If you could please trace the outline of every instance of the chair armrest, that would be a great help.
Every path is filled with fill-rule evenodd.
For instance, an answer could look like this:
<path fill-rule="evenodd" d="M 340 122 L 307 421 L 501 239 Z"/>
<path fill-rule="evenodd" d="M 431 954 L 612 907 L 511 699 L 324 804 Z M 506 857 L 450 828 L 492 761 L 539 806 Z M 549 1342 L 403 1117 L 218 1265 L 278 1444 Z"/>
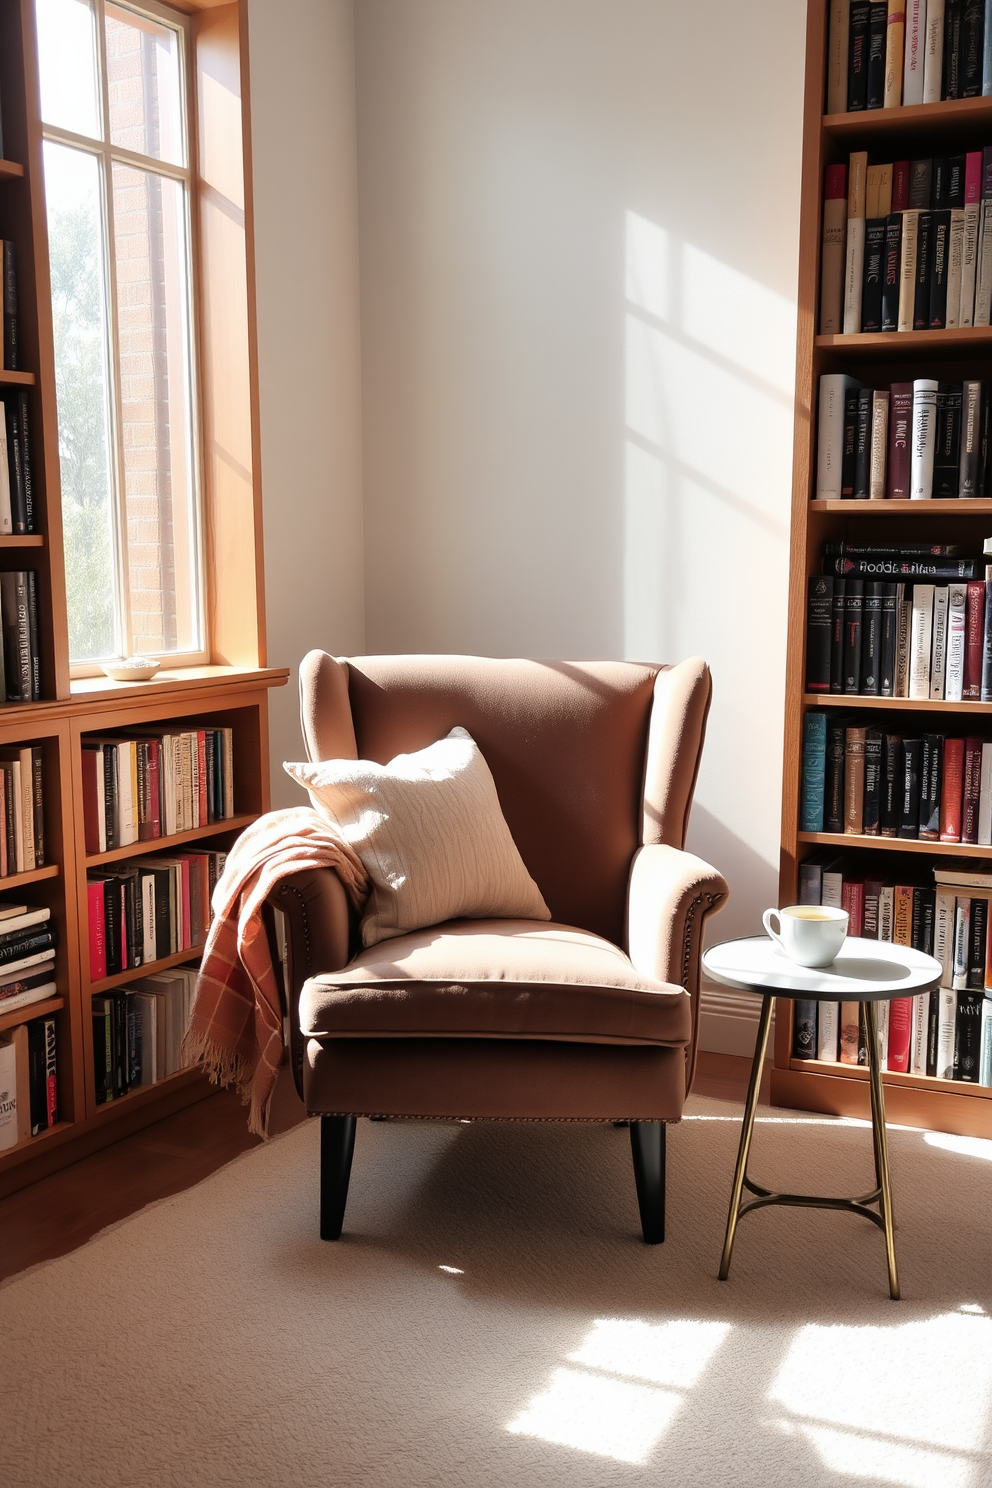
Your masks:
<path fill-rule="evenodd" d="M 347 894 L 336 872 L 330 868 L 318 868 L 286 876 L 266 901 L 285 915 L 286 947 L 286 988 L 290 1057 L 296 1088 L 302 1099 L 302 1078 L 304 1041 L 300 1031 L 298 1007 L 301 990 L 308 978 L 322 972 L 338 970 L 350 961 L 358 924 Z"/>
<path fill-rule="evenodd" d="M 729 897 L 728 883 L 717 871 L 698 857 L 673 847 L 659 844 L 640 847 L 633 860 L 628 887 L 627 926 L 627 951 L 637 972 L 686 989 L 692 1004 L 692 1037 L 686 1052 L 686 1091 L 690 1089 L 695 1068 L 698 1033 L 700 988 L 700 964 L 705 919 L 722 908 Z"/>

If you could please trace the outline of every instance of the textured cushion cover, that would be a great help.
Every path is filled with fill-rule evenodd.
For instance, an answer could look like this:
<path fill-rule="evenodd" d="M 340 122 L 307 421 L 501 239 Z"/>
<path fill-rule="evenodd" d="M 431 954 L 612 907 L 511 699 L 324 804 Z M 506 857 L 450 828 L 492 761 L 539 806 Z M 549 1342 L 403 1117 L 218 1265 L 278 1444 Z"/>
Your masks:
<path fill-rule="evenodd" d="M 299 1024 L 305 1037 L 504 1037 L 564 1039 L 591 1042 L 685 1045 L 691 1036 L 691 1002 L 685 990 L 638 974 L 622 951 L 602 938 L 570 926 L 514 920 L 447 923 L 362 952 L 344 969 L 312 978 L 302 988 Z"/>
<path fill-rule="evenodd" d="M 314 807 L 335 822 L 369 871 L 372 889 L 360 929 L 365 947 L 407 932 L 458 917 L 548 920 L 551 915 L 537 886 L 524 865 L 503 816 L 492 775 L 475 742 L 463 728 L 454 727 L 448 736 L 413 754 L 399 754 L 385 766 L 369 760 L 332 759 L 317 763 L 285 763 L 286 771 L 309 791 Z"/>

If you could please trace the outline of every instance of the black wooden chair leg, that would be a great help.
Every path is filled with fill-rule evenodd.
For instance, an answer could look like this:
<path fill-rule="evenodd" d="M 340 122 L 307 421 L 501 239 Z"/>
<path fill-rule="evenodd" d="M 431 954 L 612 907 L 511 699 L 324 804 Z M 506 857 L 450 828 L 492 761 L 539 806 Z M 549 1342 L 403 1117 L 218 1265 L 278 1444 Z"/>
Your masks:
<path fill-rule="evenodd" d="M 637 1196 L 644 1242 L 648 1244 L 662 1243 L 665 1238 L 666 1134 L 666 1124 L 662 1122 L 630 1121 L 630 1136 Z"/>
<path fill-rule="evenodd" d="M 332 1241 L 340 1238 L 347 1199 L 355 1140 L 356 1120 L 355 1116 L 321 1116 L 320 1169 L 320 1239 Z"/>

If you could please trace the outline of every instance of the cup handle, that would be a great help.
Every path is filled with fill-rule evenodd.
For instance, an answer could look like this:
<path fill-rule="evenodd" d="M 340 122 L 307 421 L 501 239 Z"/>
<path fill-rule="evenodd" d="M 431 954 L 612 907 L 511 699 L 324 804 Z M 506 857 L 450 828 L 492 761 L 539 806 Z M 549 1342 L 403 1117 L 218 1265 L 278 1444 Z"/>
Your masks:
<path fill-rule="evenodd" d="M 762 916 L 762 924 L 767 934 L 781 946 L 783 945 L 781 934 L 781 920 L 777 910 L 769 908 L 765 910 Z M 778 923 L 779 928 L 777 930 L 772 927 L 771 921 L 773 916 Z"/>

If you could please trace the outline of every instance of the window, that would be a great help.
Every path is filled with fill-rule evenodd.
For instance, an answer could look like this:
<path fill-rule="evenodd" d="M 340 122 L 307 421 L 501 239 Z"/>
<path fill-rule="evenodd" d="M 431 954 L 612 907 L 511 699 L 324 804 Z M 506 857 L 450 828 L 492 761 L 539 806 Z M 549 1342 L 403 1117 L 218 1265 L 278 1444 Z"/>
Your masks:
<path fill-rule="evenodd" d="M 188 39 L 183 18 L 151 4 L 135 7 L 103 0 L 36 0 L 53 310 L 70 655 L 76 666 L 137 653 L 201 660 L 205 656 L 192 293 L 190 152 L 186 84 Z"/>

